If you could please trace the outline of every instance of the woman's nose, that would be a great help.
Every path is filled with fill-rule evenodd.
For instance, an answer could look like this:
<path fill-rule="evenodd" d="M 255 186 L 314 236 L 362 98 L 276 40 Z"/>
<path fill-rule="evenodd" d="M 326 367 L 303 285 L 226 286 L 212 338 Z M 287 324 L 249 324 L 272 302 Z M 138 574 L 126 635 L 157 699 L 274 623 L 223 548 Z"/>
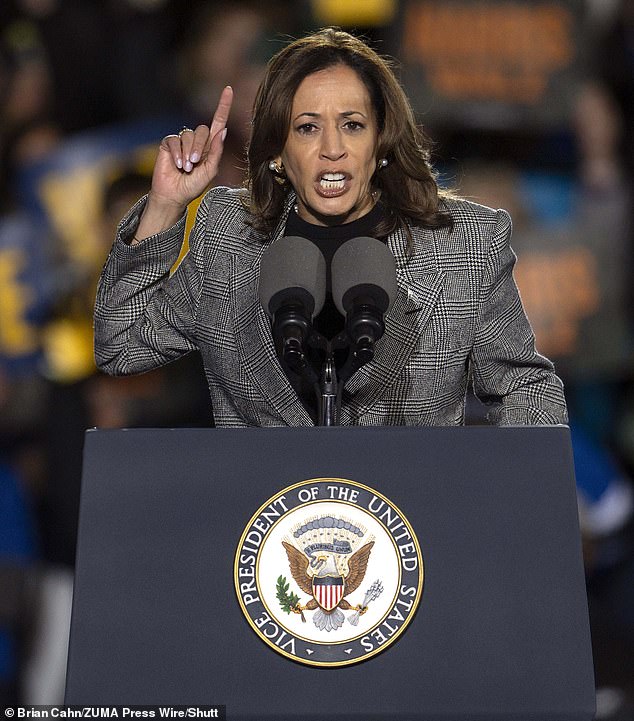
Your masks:
<path fill-rule="evenodd" d="M 338 128 L 331 128 L 323 130 L 322 137 L 321 154 L 325 159 L 332 160 L 338 160 L 345 156 L 346 152 L 345 143 L 341 133 Z"/>

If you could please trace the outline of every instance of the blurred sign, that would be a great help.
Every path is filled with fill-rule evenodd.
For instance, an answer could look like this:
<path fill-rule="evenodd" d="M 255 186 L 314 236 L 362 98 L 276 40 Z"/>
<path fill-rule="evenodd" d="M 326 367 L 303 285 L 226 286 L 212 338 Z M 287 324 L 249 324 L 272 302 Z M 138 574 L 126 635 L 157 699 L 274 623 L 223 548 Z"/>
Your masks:
<path fill-rule="evenodd" d="M 102 263 L 108 251 L 99 235 L 105 187 L 121 173 L 130 170 L 151 173 L 159 141 L 174 125 L 174 120 L 154 121 L 114 126 L 83 133 L 70 138 L 42 161 L 26 169 L 19 178 L 21 200 L 30 213 L 49 226 L 63 247 L 64 256 L 85 267 L 93 267 L 95 263 Z"/>
<path fill-rule="evenodd" d="M 416 109 L 424 115 L 428 124 L 500 129 L 522 126 L 547 127 L 558 126 L 566 121 L 575 84 L 580 52 L 581 23 L 583 7 L 581 0 L 518 1 L 514 0 L 405 0 L 401 38 L 404 83 Z"/>
<path fill-rule="evenodd" d="M 52 302 L 50 267 L 50 245 L 45 228 L 34 223 L 25 214 L 15 214 L 0 218 L 0 367 L 12 373 L 31 370 L 38 363 L 40 348 L 38 329 L 43 322 Z"/>
<path fill-rule="evenodd" d="M 540 350 L 552 358 L 570 357 L 584 350 L 581 345 L 584 323 L 600 310 L 601 292 L 596 256 L 586 247 L 575 245 L 560 247 L 556 246 L 548 251 L 524 250 L 516 270 L 516 279 L 533 326 L 538 336 Z"/>
<path fill-rule="evenodd" d="M 15 180 L 23 212 L 0 219 L 0 365 L 11 373 L 27 373 L 41 366 L 43 351 L 47 360 L 49 373 L 71 380 L 93 370 L 91 318 L 92 298 L 79 298 L 99 271 L 107 255 L 112 239 L 112 233 L 104 238 L 103 205 L 105 188 L 123 172 L 134 170 L 151 174 L 159 140 L 171 128 L 179 126 L 174 118 L 99 129 L 69 138 L 45 159 L 25 168 Z M 64 317 L 54 318 L 61 309 Z"/>
<path fill-rule="evenodd" d="M 312 14 L 318 24 L 323 25 L 337 25 L 351 27 L 365 27 L 384 26 L 393 21 L 397 10 L 397 0 L 364 0 L 360 2 L 356 0 L 311 0 Z"/>

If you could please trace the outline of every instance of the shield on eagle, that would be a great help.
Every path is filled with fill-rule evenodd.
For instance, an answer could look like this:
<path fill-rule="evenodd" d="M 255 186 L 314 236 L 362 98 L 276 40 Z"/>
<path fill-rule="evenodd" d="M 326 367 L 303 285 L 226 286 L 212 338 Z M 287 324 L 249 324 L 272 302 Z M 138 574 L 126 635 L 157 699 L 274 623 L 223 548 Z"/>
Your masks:
<path fill-rule="evenodd" d="M 312 580 L 312 591 L 315 599 L 321 608 L 328 612 L 336 608 L 344 595 L 344 578 L 341 576 L 332 576 L 328 575 L 323 577 L 315 576 Z"/>

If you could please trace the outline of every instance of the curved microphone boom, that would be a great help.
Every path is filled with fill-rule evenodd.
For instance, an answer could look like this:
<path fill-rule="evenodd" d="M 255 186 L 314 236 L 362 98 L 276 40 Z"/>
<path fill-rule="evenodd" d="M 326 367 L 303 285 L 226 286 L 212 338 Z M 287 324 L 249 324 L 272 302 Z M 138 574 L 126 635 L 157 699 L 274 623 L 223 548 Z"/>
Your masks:
<path fill-rule="evenodd" d="M 304 238 L 295 236 L 285 236 L 272 244 L 264 253 L 261 263 L 259 291 L 259 298 L 265 311 L 272 321 L 275 344 L 279 356 L 292 367 L 299 369 L 304 362 L 304 344 L 312 328 L 312 320 L 321 310 L 325 301 L 326 269 L 324 256 L 314 243 Z"/>
<path fill-rule="evenodd" d="M 374 354 L 374 345 L 384 333 L 384 316 L 392 306 L 397 293 L 396 268 L 395 258 L 385 243 L 371 237 L 357 237 L 346 242 L 338 249 L 333 258 L 331 267 L 333 300 L 340 313 L 346 317 L 346 332 L 353 346 L 356 357 L 361 365 L 371 360 Z"/>

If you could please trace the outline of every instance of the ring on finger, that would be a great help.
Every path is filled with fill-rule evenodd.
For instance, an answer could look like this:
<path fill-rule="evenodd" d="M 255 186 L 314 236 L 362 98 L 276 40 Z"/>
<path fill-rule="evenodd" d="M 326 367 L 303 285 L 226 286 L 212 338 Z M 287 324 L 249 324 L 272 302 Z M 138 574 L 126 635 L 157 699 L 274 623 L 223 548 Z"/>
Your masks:
<path fill-rule="evenodd" d="M 179 139 L 185 132 L 194 132 L 191 128 L 185 127 L 184 127 L 179 131 L 178 135 Z"/>

